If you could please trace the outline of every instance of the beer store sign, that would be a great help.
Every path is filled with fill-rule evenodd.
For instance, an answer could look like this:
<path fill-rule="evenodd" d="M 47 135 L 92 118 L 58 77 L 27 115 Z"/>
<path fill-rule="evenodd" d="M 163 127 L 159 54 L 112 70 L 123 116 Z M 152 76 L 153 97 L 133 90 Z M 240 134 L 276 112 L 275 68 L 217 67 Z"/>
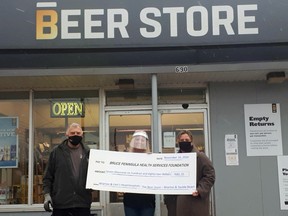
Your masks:
<path fill-rule="evenodd" d="M 215 1 L 203 0 L 199 1 L 183 0 L 172 1 L 162 0 L 155 1 L 115 0 L 72 0 L 51 1 L 27 0 L 0 0 L 0 48 L 4 49 L 25 48 L 43 48 L 47 49 L 56 48 L 102 48 L 151 47 L 192 46 L 211 45 L 286 42 L 288 37 L 287 18 L 287 1 L 256 0 L 236 1 L 219 0 Z"/>
<path fill-rule="evenodd" d="M 83 102 L 79 100 L 52 100 L 50 105 L 50 109 L 51 117 L 55 118 L 76 117 L 84 117 L 85 115 L 84 102 Z"/>

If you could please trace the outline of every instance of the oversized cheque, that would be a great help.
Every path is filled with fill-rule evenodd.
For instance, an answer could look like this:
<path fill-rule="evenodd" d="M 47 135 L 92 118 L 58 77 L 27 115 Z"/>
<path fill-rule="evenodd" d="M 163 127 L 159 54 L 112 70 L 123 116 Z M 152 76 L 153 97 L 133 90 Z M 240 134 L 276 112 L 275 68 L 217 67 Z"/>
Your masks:
<path fill-rule="evenodd" d="M 90 153 L 86 188 L 97 190 L 121 192 L 143 193 L 162 194 L 192 194 L 192 192 L 196 190 L 196 153 L 162 154 L 144 154 L 125 152 L 119 152 L 98 150 L 92 149 Z"/>

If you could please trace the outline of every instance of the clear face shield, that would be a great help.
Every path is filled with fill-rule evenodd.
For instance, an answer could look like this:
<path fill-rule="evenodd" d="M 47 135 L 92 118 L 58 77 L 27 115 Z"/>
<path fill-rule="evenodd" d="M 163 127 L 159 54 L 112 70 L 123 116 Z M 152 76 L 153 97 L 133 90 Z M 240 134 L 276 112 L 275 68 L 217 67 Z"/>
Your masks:
<path fill-rule="evenodd" d="M 135 132 L 133 135 L 132 139 L 130 143 L 130 151 L 133 152 L 149 152 L 149 144 L 148 137 L 146 133 L 147 132 Z"/>

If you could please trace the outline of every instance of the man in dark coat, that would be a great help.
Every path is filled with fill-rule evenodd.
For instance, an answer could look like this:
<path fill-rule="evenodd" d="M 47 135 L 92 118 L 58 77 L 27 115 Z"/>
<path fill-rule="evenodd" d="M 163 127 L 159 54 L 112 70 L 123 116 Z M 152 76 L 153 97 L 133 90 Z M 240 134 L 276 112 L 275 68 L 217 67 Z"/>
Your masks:
<path fill-rule="evenodd" d="M 196 191 L 189 195 L 165 196 L 164 201 L 167 206 L 169 216 L 209 216 L 209 196 L 211 189 L 214 184 L 215 180 L 215 171 L 211 161 L 203 152 L 199 152 L 197 148 L 192 143 L 193 139 L 192 132 L 184 130 L 180 132 L 177 136 L 177 142 L 179 146 L 180 150 L 179 151 L 180 153 L 195 152 L 197 153 L 197 169 L 196 173 L 197 177 L 197 182 Z"/>
<path fill-rule="evenodd" d="M 45 200 L 44 201 L 44 209 L 47 211 L 52 211 L 51 206 L 53 209 L 53 216 L 90 216 L 90 210 L 92 199 L 91 189 L 85 189 L 87 175 L 89 150 L 85 148 L 81 141 L 83 136 L 83 132 L 81 126 L 76 123 L 72 123 L 68 128 L 66 132 L 67 139 L 63 141 L 60 145 L 54 148 L 50 154 L 43 180 L 43 188 Z"/>

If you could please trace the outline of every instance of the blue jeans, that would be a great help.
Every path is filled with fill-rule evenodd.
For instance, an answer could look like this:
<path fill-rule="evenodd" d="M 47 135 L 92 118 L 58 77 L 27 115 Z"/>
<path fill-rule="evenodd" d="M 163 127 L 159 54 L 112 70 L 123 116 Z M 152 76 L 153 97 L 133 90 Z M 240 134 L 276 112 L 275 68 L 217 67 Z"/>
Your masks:
<path fill-rule="evenodd" d="M 125 216 L 154 216 L 155 208 L 150 207 L 144 208 L 134 208 L 126 207 L 125 205 L 124 209 L 125 213 Z"/>

